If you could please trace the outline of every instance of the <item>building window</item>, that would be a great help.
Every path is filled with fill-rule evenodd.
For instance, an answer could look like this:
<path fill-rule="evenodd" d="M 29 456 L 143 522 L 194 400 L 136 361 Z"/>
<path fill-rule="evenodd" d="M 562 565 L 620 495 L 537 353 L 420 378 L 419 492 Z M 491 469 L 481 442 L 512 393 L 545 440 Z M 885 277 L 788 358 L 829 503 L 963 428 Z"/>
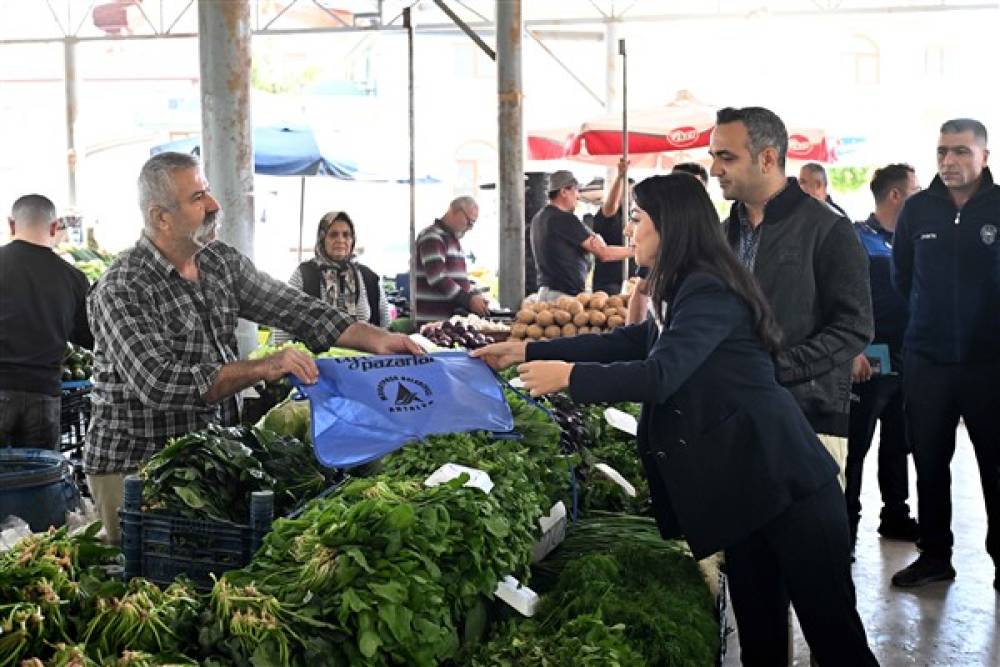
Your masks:
<path fill-rule="evenodd" d="M 925 47 L 924 58 L 924 75 L 928 78 L 943 78 L 945 74 L 946 64 L 945 47 L 939 44 L 932 44 Z"/>
<path fill-rule="evenodd" d="M 857 34 L 851 37 L 849 48 L 844 52 L 848 79 L 857 85 L 875 85 L 880 83 L 880 51 L 876 42 L 867 36 Z"/>
<path fill-rule="evenodd" d="M 466 195 L 477 192 L 479 184 L 479 168 L 478 161 L 470 159 L 458 159 L 456 162 L 456 176 L 454 190 L 455 196 Z"/>

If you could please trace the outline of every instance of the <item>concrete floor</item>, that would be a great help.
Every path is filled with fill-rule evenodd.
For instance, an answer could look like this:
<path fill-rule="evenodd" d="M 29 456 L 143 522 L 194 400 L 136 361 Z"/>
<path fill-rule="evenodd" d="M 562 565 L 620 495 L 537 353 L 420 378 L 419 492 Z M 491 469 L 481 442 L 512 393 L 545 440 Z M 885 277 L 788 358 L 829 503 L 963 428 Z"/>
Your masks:
<path fill-rule="evenodd" d="M 876 531 L 881 503 L 876 480 L 877 451 L 874 445 L 866 461 L 862 498 L 863 512 L 853 570 L 859 609 L 873 651 L 883 667 L 967 667 L 1000 666 L 1000 595 L 992 587 L 994 569 L 992 561 L 985 551 L 986 520 L 981 486 L 973 450 L 964 427 L 959 427 L 956 455 L 952 465 L 953 529 L 955 536 L 954 566 L 958 574 L 954 582 L 933 584 L 908 591 L 892 588 L 889 581 L 894 573 L 911 562 L 917 553 L 910 543 L 882 540 Z M 800 633 L 796 631 L 793 665 L 804 667 L 809 665 L 808 649 Z M 738 638 L 734 632 L 730 637 L 724 667 L 734 667 L 740 664 Z M 911 509 L 915 514 L 915 478 L 911 465 Z"/>

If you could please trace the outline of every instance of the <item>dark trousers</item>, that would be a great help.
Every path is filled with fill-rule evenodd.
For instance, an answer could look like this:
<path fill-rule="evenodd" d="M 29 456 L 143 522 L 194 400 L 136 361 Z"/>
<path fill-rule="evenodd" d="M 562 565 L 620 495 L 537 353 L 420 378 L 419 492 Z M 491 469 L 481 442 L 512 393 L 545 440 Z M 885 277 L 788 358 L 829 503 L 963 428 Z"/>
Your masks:
<path fill-rule="evenodd" d="M 988 524 L 986 549 L 996 564 L 1000 564 L 1000 363 L 940 365 L 910 353 L 905 360 L 906 419 L 912 443 L 917 477 L 919 528 L 919 546 L 924 553 L 941 558 L 950 558 L 953 546 L 950 465 L 956 446 L 956 431 L 959 419 L 963 418 L 977 458 L 985 501 Z"/>
<path fill-rule="evenodd" d="M 13 446 L 52 449 L 58 448 L 60 436 L 60 415 L 61 397 L 31 392 L 8 390 L 0 390 L 0 446 Z"/>
<path fill-rule="evenodd" d="M 733 608 L 739 631 L 742 664 L 747 667 L 783 667 L 788 661 L 787 608 L 790 601 L 796 612 L 813 657 L 821 667 L 863 667 L 879 664 L 868 646 L 864 628 L 856 609 L 855 591 L 851 576 L 849 534 L 843 497 L 838 483 L 833 481 L 812 496 L 795 503 L 777 518 L 742 542 L 725 550 L 726 568 Z"/>
<path fill-rule="evenodd" d="M 845 495 L 849 521 L 854 532 L 862 514 L 860 499 L 864 460 L 870 448 L 877 422 L 881 422 L 877 476 L 883 504 L 882 517 L 909 516 L 907 456 L 910 450 L 906 434 L 903 404 L 902 378 L 898 375 L 875 376 L 869 381 L 852 385 L 852 391 L 860 400 L 851 404 L 849 429 Z"/>

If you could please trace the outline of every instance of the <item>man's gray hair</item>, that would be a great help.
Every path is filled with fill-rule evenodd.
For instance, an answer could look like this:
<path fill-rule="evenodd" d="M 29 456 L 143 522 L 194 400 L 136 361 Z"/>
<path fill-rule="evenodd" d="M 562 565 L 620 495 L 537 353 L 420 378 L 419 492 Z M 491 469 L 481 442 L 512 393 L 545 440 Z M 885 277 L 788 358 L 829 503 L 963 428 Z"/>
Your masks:
<path fill-rule="evenodd" d="M 451 201 L 449 208 L 450 211 L 466 210 L 472 208 L 478 209 L 479 207 L 476 201 L 472 196 L 464 195 L 465 196 L 460 196 Z"/>
<path fill-rule="evenodd" d="M 986 127 L 980 121 L 969 118 L 958 118 L 949 120 L 942 124 L 940 131 L 941 134 L 953 134 L 971 131 L 975 139 L 981 142 L 985 147 L 988 142 L 988 136 Z"/>
<path fill-rule="evenodd" d="M 142 167 L 138 181 L 139 203 L 145 225 L 148 232 L 152 221 L 150 217 L 150 210 L 154 205 L 169 209 L 175 209 L 178 204 L 176 191 L 173 179 L 174 172 L 200 167 L 200 162 L 198 158 L 187 153 L 171 152 L 165 152 L 152 156 Z"/>
<path fill-rule="evenodd" d="M 17 199 L 12 206 L 11 216 L 15 222 L 15 227 L 19 226 L 36 227 L 50 225 L 56 218 L 56 208 L 52 201 L 43 195 L 35 194 L 28 194 Z"/>
<path fill-rule="evenodd" d="M 825 168 L 821 165 L 811 161 L 810 163 L 804 164 L 802 168 L 812 174 L 812 175 L 820 177 L 824 185 L 828 184 L 827 174 Z"/>
<path fill-rule="evenodd" d="M 751 156 L 755 161 L 765 148 L 772 147 L 776 149 L 778 154 L 778 166 L 784 169 L 788 145 L 788 133 L 785 125 L 779 116 L 768 109 L 761 107 L 752 107 L 736 108 L 728 107 L 717 111 L 716 125 L 738 122 L 742 122 L 746 128 L 749 138 L 749 149 Z"/>

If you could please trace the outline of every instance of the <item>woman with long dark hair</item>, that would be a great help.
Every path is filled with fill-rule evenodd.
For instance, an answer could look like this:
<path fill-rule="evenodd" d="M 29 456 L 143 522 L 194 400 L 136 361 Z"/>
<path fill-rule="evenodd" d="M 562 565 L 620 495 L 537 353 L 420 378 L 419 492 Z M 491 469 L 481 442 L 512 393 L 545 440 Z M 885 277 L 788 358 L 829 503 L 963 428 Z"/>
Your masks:
<path fill-rule="evenodd" d="M 655 516 L 663 538 L 685 537 L 697 559 L 724 549 L 733 605 L 739 629 L 743 665 L 773 666 L 787 664 L 787 605 L 791 600 L 814 658 L 823 666 L 877 666 L 856 608 L 850 571 L 848 523 L 836 464 L 820 443 L 792 396 L 776 382 L 772 356 L 781 335 L 754 278 L 742 267 L 724 239 L 717 214 L 703 186 L 687 173 L 648 178 L 635 187 L 636 263 L 649 268 L 649 292 L 657 317 L 604 335 L 586 335 L 543 342 L 506 342 L 472 352 L 497 369 L 516 364 L 526 387 L 536 396 L 565 389 L 580 403 L 634 401 L 642 403 L 637 449 L 648 477 Z"/>

